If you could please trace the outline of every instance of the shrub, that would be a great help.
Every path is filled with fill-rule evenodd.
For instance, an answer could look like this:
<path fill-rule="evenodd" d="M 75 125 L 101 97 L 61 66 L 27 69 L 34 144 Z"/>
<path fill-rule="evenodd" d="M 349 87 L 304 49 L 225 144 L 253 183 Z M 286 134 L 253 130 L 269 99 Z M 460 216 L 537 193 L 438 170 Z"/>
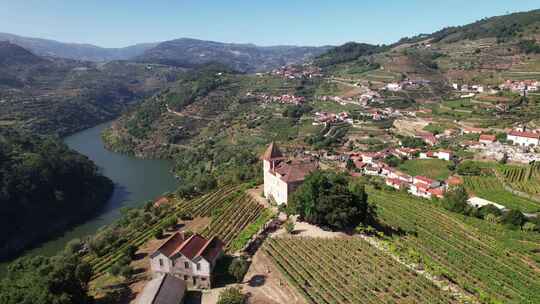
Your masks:
<path fill-rule="evenodd" d="M 231 287 L 222 291 L 219 297 L 217 304 L 245 304 L 246 302 L 246 296 L 242 293 L 240 289 L 236 287 Z"/>
<path fill-rule="evenodd" d="M 156 239 L 160 239 L 164 236 L 163 235 L 162 229 L 159 228 L 155 230 L 153 234 L 153 235 Z"/>
<path fill-rule="evenodd" d="M 502 223 L 508 226 L 516 228 L 520 227 L 526 222 L 526 218 L 521 211 L 512 209 L 503 214 L 501 220 Z"/>
<path fill-rule="evenodd" d="M 228 271 L 231 276 L 235 278 L 237 282 L 242 282 L 242 280 L 247 272 L 249 267 L 249 263 L 245 258 L 239 257 L 241 258 L 235 258 L 229 266 Z"/>
<path fill-rule="evenodd" d="M 289 219 L 289 220 L 286 221 L 284 225 L 285 227 L 285 229 L 288 234 L 290 234 L 294 231 L 295 225 L 293 221 Z"/>

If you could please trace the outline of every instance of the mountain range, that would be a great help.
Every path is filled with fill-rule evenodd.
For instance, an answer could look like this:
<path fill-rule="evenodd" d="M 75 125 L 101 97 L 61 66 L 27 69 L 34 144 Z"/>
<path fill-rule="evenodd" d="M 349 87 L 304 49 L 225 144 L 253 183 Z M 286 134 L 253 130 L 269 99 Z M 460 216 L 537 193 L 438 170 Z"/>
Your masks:
<path fill-rule="evenodd" d="M 139 62 L 165 64 L 189 68 L 211 62 L 216 62 L 227 65 L 232 68 L 242 72 L 265 71 L 283 65 L 300 63 L 319 55 L 330 49 L 331 46 L 314 47 L 296 46 L 275 46 L 263 47 L 252 44 L 240 44 L 209 41 L 187 38 L 183 38 L 157 43 L 143 43 L 121 48 L 105 48 L 89 44 L 67 43 L 45 39 L 24 37 L 6 33 L 0 33 L 0 41 L 7 41 L 22 47 L 39 56 L 71 59 L 83 61 L 100 62 L 119 60 L 134 60 Z"/>

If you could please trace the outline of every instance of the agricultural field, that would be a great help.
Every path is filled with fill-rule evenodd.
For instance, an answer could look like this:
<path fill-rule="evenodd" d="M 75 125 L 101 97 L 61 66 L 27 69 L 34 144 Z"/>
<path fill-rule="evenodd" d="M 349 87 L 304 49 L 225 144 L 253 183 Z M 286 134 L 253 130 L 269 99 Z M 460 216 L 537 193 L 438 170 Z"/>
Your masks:
<path fill-rule="evenodd" d="M 403 236 L 397 235 L 393 236 L 391 242 L 391 250 L 401 256 L 423 266 L 432 274 L 444 277 L 457 284 L 466 291 L 474 295 L 483 303 L 540 303 L 540 258 L 538 251 L 540 244 L 540 237 L 538 233 L 513 230 L 475 218 L 453 213 L 432 202 L 419 199 L 397 192 L 376 191 L 368 189 L 369 201 L 376 206 L 379 219 L 385 224 L 399 230 Z"/>
<path fill-rule="evenodd" d="M 419 175 L 428 177 L 433 179 L 442 180 L 447 179 L 451 172 L 448 167 L 451 163 L 448 161 L 437 159 L 418 159 L 416 160 L 409 160 L 400 165 L 399 169 L 413 176 Z"/>
<path fill-rule="evenodd" d="M 540 210 L 540 203 L 524 198 L 523 198 L 505 190 L 503 184 L 494 176 L 471 176 L 464 178 L 464 183 L 468 193 L 502 205 L 508 208 L 520 210 L 523 212 L 534 212 Z"/>
<path fill-rule="evenodd" d="M 448 294 L 423 277 L 418 275 L 386 254 L 381 252 L 363 240 L 353 238 L 345 239 L 291 238 L 269 238 L 262 248 L 293 286 L 305 297 L 308 303 L 327 304 L 334 303 L 338 304 L 355 303 L 459 303 Z"/>
<path fill-rule="evenodd" d="M 226 244 L 226 249 L 228 249 L 231 242 L 236 239 L 241 232 L 248 226 L 257 220 L 264 210 L 262 206 L 257 203 L 246 194 L 238 187 L 229 186 L 220 188 L 213 192 L 189 201 L 173 199 L 173 203 L 167 213 L 149 227 L 139 230 L 125 232 L 121 237 L 126 241 L 120 244 L 112 244 L 105 255 L 99 257 L 92 254 L 87 255 L 84 259 L 89 262 L 94 271 L 94 279 L 104 274 L 113 264 L 124 256 L 126 248 L 132 245 L 139 247 L 153 237 L 155 231 L 159 229 L 163 229 L 165 223 L 180 216 L 188 215 L 193 218 L 207 217 L 211 218 L 210 224 L 201 232 L 204 236 L 209 237 L 216 236 L 221 238 Z M 236 246 L 243 247 L 242 242 Z"/>
<path fill-rule="evenodd" d="M 533 195 L 537 195 L 540 194 L 540 163 L 535 163 L 528 166 L 506 166 L 499 168 L 499 172 L 503 175 L 505 182 L 509 184 L 513 189 Z"/>

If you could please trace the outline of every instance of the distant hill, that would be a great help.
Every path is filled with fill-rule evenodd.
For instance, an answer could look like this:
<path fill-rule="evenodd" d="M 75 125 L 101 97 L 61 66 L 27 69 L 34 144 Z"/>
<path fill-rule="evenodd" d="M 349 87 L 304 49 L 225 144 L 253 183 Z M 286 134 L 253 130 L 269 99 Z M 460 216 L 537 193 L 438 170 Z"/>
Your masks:
<path fill-rule="evenodd" d="M 88 44 L 66 43 L 45 39 L 24 37 L 6 33 L 0 33 L 0 41 L 8 41 L 31 51 L 37 55 L 42 56 L 62 58 L 98 62 L 116 60 L 125 60 L 133 58 L 142 54 L 147 50 L 157 45 L 157 43 L 144 43 L 122 48 L 104 48 Z"/>
<path fill-rule="evenodd" d="M 181 70 L 175 67 L 143 64 L 125 61 L 113 61 L 105 63 L 98 63 L 51 57 L 43 58 L 17 45 L 7 42 L 0 42 L 0 125 L 7 125 L 30 130 L 34 133 L 66 135 L 114 118 L 135 101 L 165 87 L 168 82 L 174 81 Z"/>
<path fill-rule="evenodd" d="M 11 42 L 0 41 L 0 65 L 26 64 L 33 64 L 40 63 L 45 61 L 45 59 L 35 55 L 31 52 L 17 45 L 10 43 Z"/>
<path fill-rule="evenodd" d="M 241 72 L 247 72 L 264 71 L 284 65 L 289 64 L 298 64 L 321 54 L 331 48 L 327 46 L 319 47 L 283 46 L 262 47 L 251 44 L 241 44 L 225 43 L 184 38 L 159 43 L 156 47 L 147 50 L 140 56 L 135 59 L 140 62 L 165 64 L 190 68 L 211 62 L 221 63 Z"/>

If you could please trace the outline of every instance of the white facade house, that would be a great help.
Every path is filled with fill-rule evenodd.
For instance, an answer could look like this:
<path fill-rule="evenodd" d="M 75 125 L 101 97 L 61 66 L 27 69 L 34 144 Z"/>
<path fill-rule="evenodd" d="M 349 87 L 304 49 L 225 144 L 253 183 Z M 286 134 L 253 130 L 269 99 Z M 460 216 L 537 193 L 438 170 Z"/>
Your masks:
<path fill-rule="evenodd" d="M 398 91 L 402 90 L 402 85 L 399 83 L 388 83 L 386 86 L 387 90 L 392 91 Z"/>
<path fill-rule="evenodd" d="M 540 144 L 540 134 L 526 131 L 512 131 L 507 134 L 507 140 L 513 142 L 513 144 L 521 146 L 536 146 Z"/>
<path fill-rule="evenodd" d="M 264 194 L 267 199 L 272 199 L 279 205 L 287 203 L 290 195 L 303 181 L 306 176 L 318 168 L 317 162 L 307 161 L 287 161 L 275 143 L 271 143 L 261 158 L 263 163 L 264 187 Z"/>
<path fill-rule="evenodd" d="M 167 274 L 173 275 L 184 280 L 188 286 L 199 288 L 210 288 L 212 283 L 212 272 L 218 259 L 222 256 L 223 252 L 224 243 L 215 237 L 208 240 L 197 234 L 195 234 L 188 238 L 184 237 L 183 233 L 176 233 L 165 241 L 155 252 L 150 255 L 150 267 L 153 273 L 158 275 Z"/>

